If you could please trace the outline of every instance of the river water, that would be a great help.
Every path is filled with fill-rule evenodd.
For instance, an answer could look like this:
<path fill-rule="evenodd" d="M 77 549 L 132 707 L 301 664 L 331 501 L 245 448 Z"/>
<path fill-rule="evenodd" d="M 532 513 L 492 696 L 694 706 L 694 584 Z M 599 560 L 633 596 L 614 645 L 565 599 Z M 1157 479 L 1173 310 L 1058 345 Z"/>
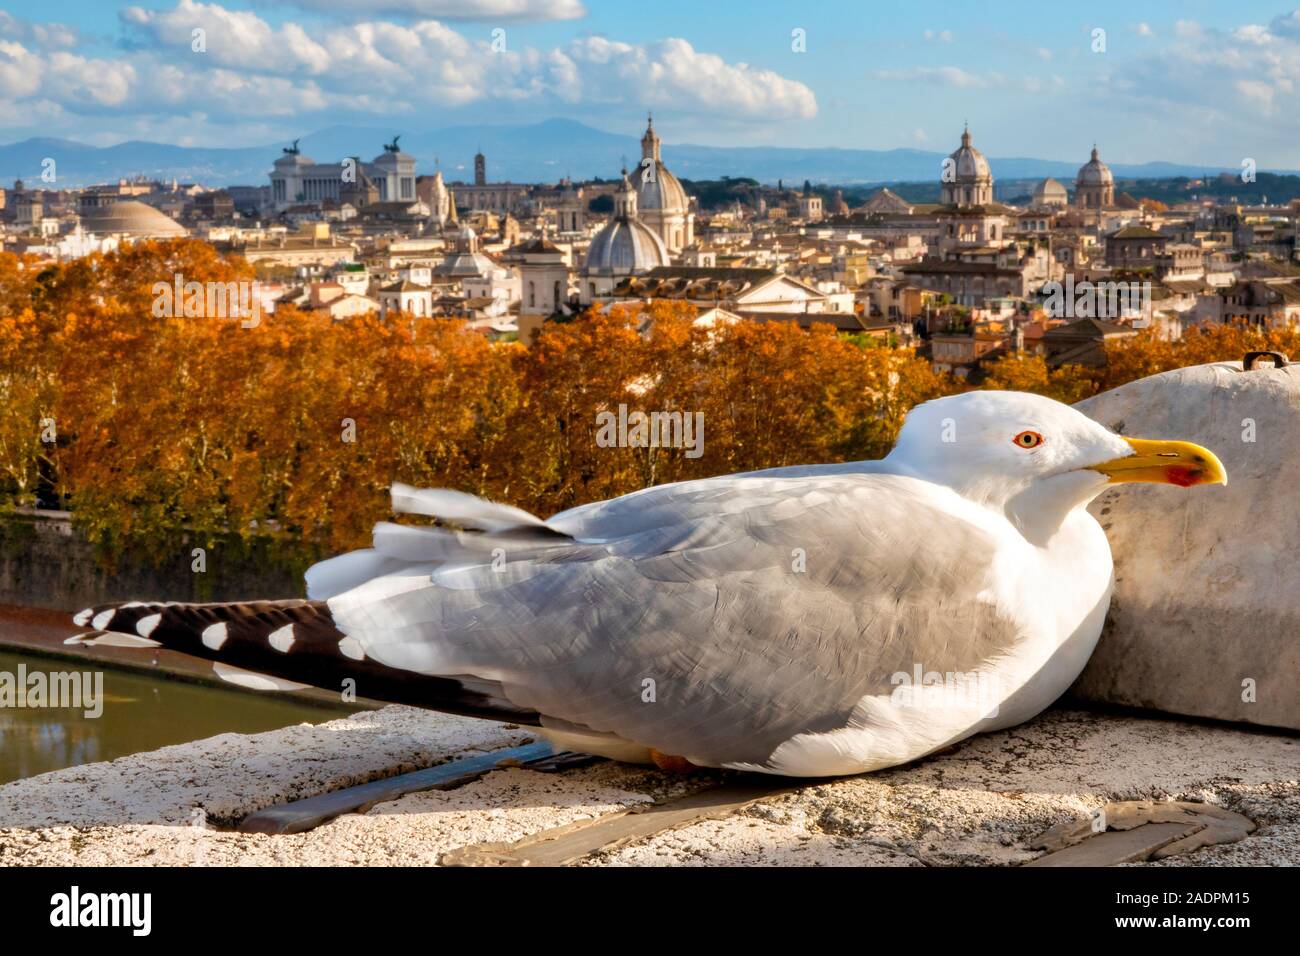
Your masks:
<path fill-rule="evenodd" d="M 271 694 L 253 694 L 94 666 L 92 662 L 57 659 L 0 651 L 0 784 L 57 769 L 100 761 L 229 732 L 256 733 L 305 722 L 318 723 L 343 716 L 348 710 L 311 706 Z M 22 672 L 102 674 L 102 713 L 96 717 L 86 715 L 88 701 L 83 699 L 80 707 L 49 706 L 51 699 L 32 707 L 33 698 L 7 700 L 3 695 L 7 685 L 11 692 Z M 94 695 L 94 677 L 82 685 Z"/>

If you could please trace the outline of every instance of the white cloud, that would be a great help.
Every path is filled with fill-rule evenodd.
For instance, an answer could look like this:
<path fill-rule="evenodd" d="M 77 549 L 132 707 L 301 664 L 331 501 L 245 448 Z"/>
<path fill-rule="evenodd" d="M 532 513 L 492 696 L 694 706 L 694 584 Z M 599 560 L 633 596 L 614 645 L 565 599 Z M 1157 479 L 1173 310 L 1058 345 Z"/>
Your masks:
<path fill-rule="evenodd" d="M 63 51 L 47 53 L 33 52 L 17 42 L 0 40 L 0 96 L 16 102 L 30 98 L 40 101 L 85 107 L 116 107 L 125 101 L 137 79 L 133 66 L 122 61 L 91 60 Z"/>
<path fill-rule="evenodd" d="M 361 4 L 354 0 L 263 0 L 263 6 L 289 6 L 305 10 L 355 15 L 362 6 L 368 16 L 391 16 L 448 20 L 476 20 L 498 22 L 554 20 L 570 20 L 585 16 L 586 11 L 580 0 L 374 0 Z"/>
<path fill-rule="evenodd" d="M 640 100 L 650 106 L 683 107 L 705 113 L 728 114 L 743 117 L 781 119 L 814 117 L 818 109 L 812 91 L 802 83 L 785 79 L 772 71 L 753 68 L 744 63 L 729 64 L 717 55 L 696 51 L 687 40 L 672 38 L 646 45 L 619 43 L 600 37 L 589 37 L 573 41 L 555 62 L 557 73 L 564 77 L 563 88 L 568 96 L 611 103 Z"/>
<path fill-rule="evenodd" d="M 42 24 L 19 19 L 0 9 L 0 38 L 18 41 L 41 50 L 66 49 L 75 46 L 78 40 L 78 35 L 76 29 L 63 24 Z"/>
<path fill-rule="evenodd" d="M 330 55 L 296 24 L 287 23 L 277 31 L 252 12 L 228 10 L 216 4 L 206 4 L 192 0 L 181 0 L 171 11 L 154 11 L 132 6 L 120 12 L 122 21 L 144 38 L 162 46 L 178 47 L 194 58 L 204 57 L 221 66 L 235 67 L 262 72 L 320 74 L 330 66 Z M 194 52 L 192 48 L 193 32 L 196 28 L 204 31 L 205 52 Z"/>
<path fill-rule="evenodd" d="M 929 83 L 957 88 L 985 88 L 991 85 L 989 79 L 954 66 L 942 67 L 918 67 L 890 70 L 875 70 L 872 75 L 877 79 L 896 82 L 914 82 Z"/>
<path fill-rule="evenodd" d="M 1274 98 L 1276 92 L 1275 88 L 1266 82 L 1246 79 L 1238 79 L 1235 83 L 1235 87 L 1244 99 L 1252 104 L 1266 115 L 1272 114 Z"/>
<path fill-rule="evenodd" d="M 68 114 L 117 115 L 121 126 L 150 114 L 210 117 L 212 124 L 252 125 L 279 117 L 345 119 L 502 104 L 529 111 L 594 106 L 668 109 L 716 121 L 754 122 L 812 118 L 817 114 L 817 101 L 810 87 L 768 69 L 726 60 L 676 37 L 637 45 L 600 36 L 583 36 L 549 50 L 508 44 L 504 51 L 493 51 L 489 29 L 463 32 L 431 18 L 405 24 L 381 19 L 316 26 L 310 34 L 292 21 L 273 25 L 254 12 L 193 0 L 179 0 L 171 10 L 126 7 L 119 16 L 128 41 L 115 59 L 89 59 L 67 49 L 43 49 L 18 21 L 0 20 L 0 96 L 17 104 L 49 101 Z M 575 4 L 495 0 L 471 5 L 516 16 L 545 7 L 556 14 Z M 192 50 L 193 30 L 204 30 L 205 51 Z M 404 7 L 434 8 L 439 3 L 404 3 Z M 29 39 L 7 39 L 5 27 Z"/>
<path fill-rule="evenodd" d="M 1139 22 L 1134 29 L 1139 36 L 1148 37 L 1153 37 L 1154 33 L 1150 25 L 1145 22 Z"/>
<path fill-rule="evenodd" d="M 1277 40 L 1266 26 L 1249 24 L 1239 27 L 1231 32 L 1232 37 L 1244 43 L 1256 46 L 1265 46 L 1274 44 Z"/>
<path fill-rule="evenodd" d="M 876 79 L 888 82 L 932 84 L 956 89 L 998 89 L 1012 91 L 1035 92 L 1060 89 L 1064 86 L 1063 78 L 1056 75 L 1046 78 L 1005 74 L 995 71 L 983 73 L 976 73 L 953 66 L 937 67 L 918 67 L 890 70 L 875 70 L 871 75 Z"/>
<path fill-rule="evenodd" d="M 61 102 L 74 101 L 104 107 L 119 107 L 127 101 L 139 79 L 132 64 L 118 61 L 90 60 L 71 53 L 56 52 L 47 59 L 42 87 L 44 92 Z"/>
<path fill-rule="evenodd" d="M 950 30 L 935 31 L 927 28 L 923 33 L 924 39 L 928 42 L 952 43 L 954 36 Z"/>
<path fill-rule="evenodd" d="M 1231 159 L 1234 150 L 1246 150 L 1251 155 L 1273 154 L 1272 168 L 1300 163 L 1290 119 L 1300 112 L 1300 12 L 1274 17 L 1268 24 L 1245 23 L 1226 29 L 1205 27 L 1193 21 L 1178 21 L 1170 43 L 1126 61 L 1118 61 L 1114 72 L 1099 80 L 1098 92 L 1111 114 L 1148 116 L 1163 135 L 1177 133 L 1180 143 Z"/>
<path fill-rule="evenodd" d="M 14 100 L 33 96 L 41 90 L 42 59 L 18 42 L 0 40 L 0 97 L 7 100 Z"/>

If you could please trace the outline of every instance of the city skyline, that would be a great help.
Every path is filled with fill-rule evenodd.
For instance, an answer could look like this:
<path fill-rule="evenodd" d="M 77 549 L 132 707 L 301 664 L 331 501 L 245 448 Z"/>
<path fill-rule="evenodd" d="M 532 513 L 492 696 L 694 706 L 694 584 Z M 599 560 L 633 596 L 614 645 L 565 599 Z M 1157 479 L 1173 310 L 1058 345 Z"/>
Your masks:
<path fill-rule="evenodd" d="M 1300 57 L 1300 14 L 1274 4 L 1247 2 L 1226 9 L 1205 3 L 1093 4 L 1086 17 L 1047 23 L 1029 3 L 1004 6 L 994 16 L 978 8 L 933 3 L 896 7 L 826 4 L 792 14 L 767 3 L 748 4 L 742 13 L 665 1 L 650 9 L 590 0 L 382 0 L 358 15 L 338 0 L 226 0 L 222 3 L 100 4 L 67 1 L 48 4 L 37 17 L 9 2 L 0 5 L 0 141 L 10 143 L 36 136 L 62 137 L 100 146 L 138 139 L 185 146 L 259 146 L 343 123 L 419 131 L 471 123 L 515 125 L 544 118 L 575 118 L 607 131 L 628 127 L 650 110 L 673 117 L 668 141 L 702 145 L 947 150 L 954 124 L 966 120 L 999 154 L 1073 160 L 1101 139 L 1112 162 L 1172 161 L 1228 168 L 1252 157 L 1261 168 L 1300 168 L 1300 146 L 1292 130 Z"/>

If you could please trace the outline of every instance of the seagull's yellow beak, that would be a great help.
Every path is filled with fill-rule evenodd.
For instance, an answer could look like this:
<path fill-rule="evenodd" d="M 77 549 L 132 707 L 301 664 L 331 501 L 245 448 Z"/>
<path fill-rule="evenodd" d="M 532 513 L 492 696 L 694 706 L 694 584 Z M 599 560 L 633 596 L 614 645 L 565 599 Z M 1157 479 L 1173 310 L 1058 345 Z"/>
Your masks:
<path fill-rule="evenodd" d="M 1133 448 L 1133 454 L 1090 467 L 1108 477 L 1109 483 L 1144 482 L 1166 483 L 1186 487 L 1202 484 L 1227 484 L 1226 471 L 1217 456 L 1206 448 L 1189 442 L 1148 440 L 1123 438 Z"/>

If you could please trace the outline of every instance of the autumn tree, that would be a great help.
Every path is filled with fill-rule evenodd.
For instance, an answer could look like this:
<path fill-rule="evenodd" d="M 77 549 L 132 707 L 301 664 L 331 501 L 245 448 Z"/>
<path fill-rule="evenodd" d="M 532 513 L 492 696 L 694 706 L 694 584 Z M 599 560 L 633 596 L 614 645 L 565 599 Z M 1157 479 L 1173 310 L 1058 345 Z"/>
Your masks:
<path fill-rule="evenodd" d="M 1023 353 L 1009 353 L 989 363 L 980 387 L 996 390 L 1008 390 L 1030 392 L 1046 396 L 1071 405 L 1093 394 L 1097 391 L 1097 377 L 1093 371 L 1078 365 L 1068 364 L 1052 369 L 1042 356 Z"/>
<path fill-rule="evenodd" d="M 815 322 L 808 330 L 783 321 L 698 325 L 693 305 L 664 301 L 590 309 L 569 321 L 547 324 L 531 347 L 493 342 L 456 321 L 400 316 L 334 319 L 285 305 L 252 324 L 218 316 L 154 313 L 158 282 L 252 282 L 251 266 L 197 241 L 139 242 L 111 253 L 53 265 L 0 253 L 0 505 L 68 504 L 81 531 L 110 552 L 132 549 L 161 560 L 190 543 L 252 546 L 271 540 L 296 562 L 368 543 L 373 522 L 388 517 L 391 482 L 456 488 L 545 514 L 656 484 L 784 465 L 880 457 L 888 452 L 910 407 L 968 387 L 910 350 L 880 346 Z M 1265 349 L 1300 355 L 1298 333 L 1227 325 L 1191 330 L 1177 343 L 1148 332 L 1107 345 L 1104 369 L 1049 368 L 1041 357 L 1013 354 L 988 363 L 982 387 L 1031 391 L 1069 402 L 1145 375 Z M 704 420 L 698 457 L 683 447 L 600 440 L 600 416 L 620 409 Z"/>
<path fill-rule="evenodd" d="M 1288 329 L 1267 329 L 1236 323 L 1195 325 L 1187 330 L 1179 341 L 1173 342 L 1163 339 L 1153 330 L 1145 330 L 1136 336 L 1106 344 L 1107 362 L 1099 384 L 1102 389 L 1109 389 L 1133 380 L 1177 368 L 1222 361 L 1240 361 L 1245 353 L 1252 351 L 1279 351 L 1292 357 L 1300 353 L 1300 332 Z"/>
<path fill-rule="evenodd" d="M 53 475 L 57 465 L 57 423 L 53 419 L 55 383 L 48 343 L 50 329 L 31 308 L 32 288 L 38 270 L 34 260 L 0 252 L 0 410 L 0 506 L 35 506 L 41 485 Z"/>

